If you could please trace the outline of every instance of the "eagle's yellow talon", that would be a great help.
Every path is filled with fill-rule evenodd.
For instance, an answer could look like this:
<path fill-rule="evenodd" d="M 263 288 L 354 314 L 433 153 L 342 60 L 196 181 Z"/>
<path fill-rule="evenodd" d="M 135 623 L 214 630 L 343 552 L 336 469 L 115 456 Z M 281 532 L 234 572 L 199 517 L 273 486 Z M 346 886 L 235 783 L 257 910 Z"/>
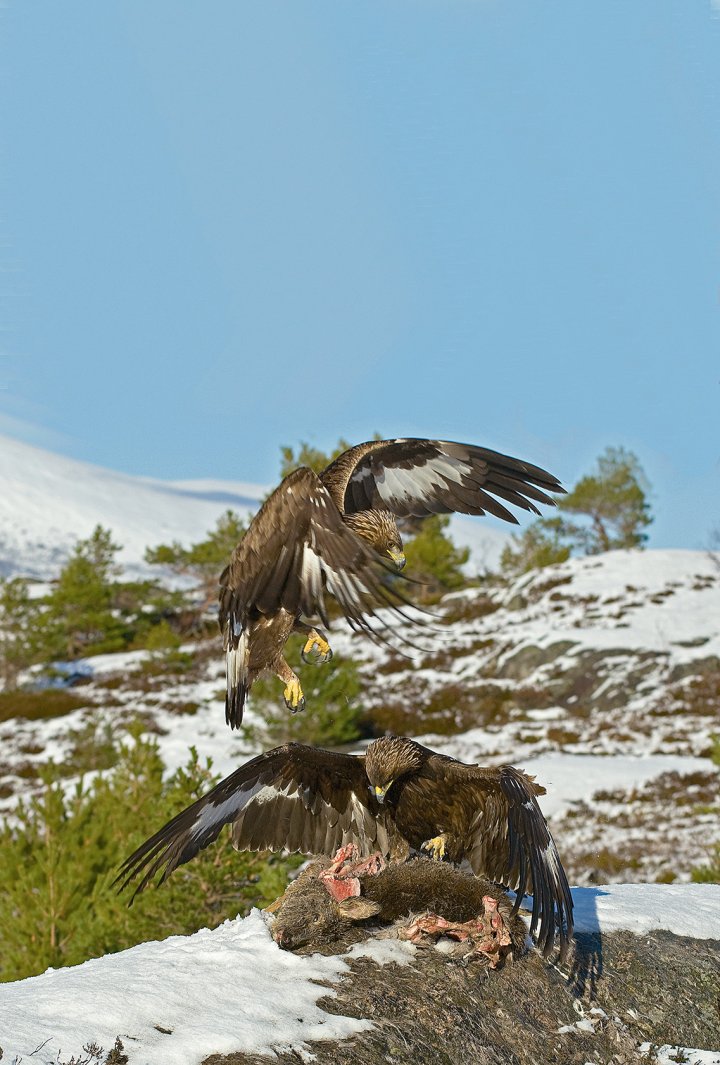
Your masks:
<path fill-rule="evenodd" d="M 298 713 L 305 709 L 305 700 L 299 680 L 293 680 L 288 684 L 284 690 L 284 697 L 286 705 L 292 713 Z"/>
<path fill-rule="evenodd" d="M 421 846 L 421 850 L 426 850 L 434 861 L 440 861 L 444 858 L 446 847 L 446 838 L 445 833 L 424 842 Z"/>
<path fill-rule="evenodd" d="M 302 660 L 308 664 L 311 660 L 309 656 L 314 650 L 317 656 L 316 660 L 317 664 L 328 662 L 332 659 L 333 653 L 328 642 L 318 634 L 315 633 L 308 638 L 301 653 Z"/>

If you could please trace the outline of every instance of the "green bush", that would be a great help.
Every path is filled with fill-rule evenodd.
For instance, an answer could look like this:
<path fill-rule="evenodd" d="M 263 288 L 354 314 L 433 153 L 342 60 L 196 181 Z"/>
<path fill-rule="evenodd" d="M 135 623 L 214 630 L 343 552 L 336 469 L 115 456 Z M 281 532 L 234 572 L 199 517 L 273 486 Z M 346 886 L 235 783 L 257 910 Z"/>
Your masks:
<path fill-rule="evenodd" d="M 226 837 L 175 872 L 160 891 L 147 890 L 128 908 L 128 893 L 118 896 L 111 884 L 123 859 L 164 823 L 201 794 L 214 782 L 209 762 L 202 767 L 194 749 L 187 765 L 163 782 L 163 766 L 154 741 L 142 739 L 137 737 L 121 745 L 117 767 L 67 796 L 48 770 L 43 794 L 18 807 L 11 822 L 0 829 L 0 980 L 14 980 L 42 972 L 49 966 L 65 966 L 173 934 L 189 934 L 204 926 L 213 927 L 254 905 L 265 906 L 283 890 L 294 859 L 235 852 Z"/>
<path fill-rule="evenodd" d="M 282 683 L 276 678 L 262 679 L 253 686 L 250 697 L 250 705 L 262 711 L 262 724 L 245 724 L 244 735 L 252 742 L 264 746 L 272 746 L 291 741 L 323 746 L 337 746 L 354 741 L 362 735 L 363 711 L 360 702 L 362 684 L 357 665 L 352 660 L 335 658 L 331 662 L 320 665 L 301 663 L 300 652 L 305 640 L 293 635 L 286 648 L 286 656 L 289 662 L 300 666 L 297 670 L 306 699 L 307 711 L 292 715 L 284 704 Z M 328 638 L 332 641 L 332 632 Z"/>

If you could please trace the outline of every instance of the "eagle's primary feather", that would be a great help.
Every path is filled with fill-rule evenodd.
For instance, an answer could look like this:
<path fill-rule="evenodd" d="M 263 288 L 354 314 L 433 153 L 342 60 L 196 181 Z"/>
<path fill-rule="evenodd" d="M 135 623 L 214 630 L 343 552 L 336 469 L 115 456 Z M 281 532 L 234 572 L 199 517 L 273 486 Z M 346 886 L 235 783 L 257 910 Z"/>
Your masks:
<path fill-rule="evenodd" d="M 467 859 L 474 872 L 517 891 L 516 910 L 525 894 L 533 895 L 531 930 L 544 954 L 550 951 L 557 935 L 564 950 L 572 931 L 572 900 L 561 861 L 535 797 L 545 791 L 513 766 L 483 768 L 440 755 L 407 738 L 385 737 L 372 743 L 364 756 L 341 754 L 298 744 L 284 745 L 250 760 L 153 835 L 122 864 L 117 880 L 123 888 L 136 881 L 134 897 L 160 873 L 159 882 L 217 838 L 224 824 L 231 824 L 233 845 L 238 849 L 265 849 L 329 855 L 351 842 L 364 857 L 375 851 L 400 858 L 438 836 L 443 838 L 446 857 L 457 864 Z"/>
<path fill-rule="evenodd" d="M 326 595 L 333 596 L 351 627 L 375 640 L 384 638 L 388 612 L 377 613 L 377 607 L 387 607 L 394 621 L 413 621 L 403 610 L 404 597 L 388 576 L 405 563 L 396 517 L 442 513 L 493 514 L 513 523 L 518 521 L 504 503 L 538 514 L 537 503 L 554 505 L 550 493 L 564 491 L 555 477 L 538 467 L 475 445 L 421 439 L 370 441 L 348 449 L 318 475 L 304 466 L 287 476 L 261 507 L 220 578 L 219 619 L 227 660 L 226 720 L 235 729 L 241 724 L 246 696 L 257 676 L 272 671 L 286 683 L 285 698 L 291 710 L 303 709 L 304 700 L 298 679 L 283 657 L 284 646 L 292 630 L 308 633 L 307 651 L 316 645 L 329 658 L 329 645 L 307 621 L 316 617 L 328 626 Z"/>

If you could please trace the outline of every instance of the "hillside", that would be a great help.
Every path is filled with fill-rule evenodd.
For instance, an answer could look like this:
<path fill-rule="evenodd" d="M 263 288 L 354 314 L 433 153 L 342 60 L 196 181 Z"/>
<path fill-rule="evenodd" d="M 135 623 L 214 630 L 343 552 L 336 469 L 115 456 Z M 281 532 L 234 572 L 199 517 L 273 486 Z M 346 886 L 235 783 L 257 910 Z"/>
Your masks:
<path fill-rule="evenodd" d="M 509 587 L 476 588 L 447 597 L 420 638 L 427 647 L 409 659 L 339 629 L 332 635 L 336 666 L 349 653 L 360 662 L 363 690 L 361 705 L 378 728 L 418 736 L 437 749 L 469 761 L 512 762 L 536 774 L 549 791 L 543 802 L 571 876 L 577 884 L 687 878 L 719 840 L 720 783 L 711 759 L 720 691 L 720 573 L 713 560 L 698 551 L 619 552 L 573 561 L 521 578 Z M 49 758 L 69 768 L 78 763 L 77 744 L 82 741 L 86 766 L 90 728 L 97 736 L 139 715 L 155 735 L 169 771 L 185 763 L 191 743 L 225 776 L 246 756 L 269 744 L 226 730 L 223 709 L 224 671 L 219 639 L 190 646 L 192 668 L 181 673 L 145 669 L 150 654 L 141 651 L 90 658 L 77 666 L 86 682 L 67 693 L 72 700 L 65 711 L 43 721 L 14 716 L 0 723 L 0 803 L 7 808 L 38 784 L 39 767 Z M 247 722 L 258 724 L 270 708 L 252 697 Z M 301 666 L 306 685 L 312 685 L 315 667 Z M 272 689 L 275 708 L 281 703 L 280 686 Z"/>
<path fill-rule="evenodd" d="M 240 482 L 192 481 L 167 482 L 134 477 L 81 462 L 43 450 L 5 436 L 0 436 L 0 480 L 4 488 L 0 496 L 0 576 L 26 575 L 38 578 L 54 577 L 78 538 L 87 538 L 98 523 L 109 529 L 123 548 L 120 559 L 127 572 L 144 571 L 143 558 L 146 547 L 173 540 L 188 543 L 202 538 L 225 509 L 232 508 L 244 515 L 255 510 L 265 488 Z"/>
<path fill-rule="evenodd" d="M 608 972 L 599 1006 L 573 1006 L 568 982 L 533 956 L 516 978 L 509 972 L 480 992 L 430 954 L 411 959 L 402 949 L 372 946 L 366 958 L 298 959 L 278 953 L 257 913 L 187 937 L 177 936 L 0 988 L 0 1048 L 25 1060 L 47 1038 L 47 1061 L 69 1060 L 90 1039 L 108 1048 L 119 1034 L 132 1065 L 155 1059 L 200 1062 L 209 1054 L 233 1054 L 225 1065 L 248 1065 L 272 1046 L 285 1061 L 311 1050 L 322 1060 L 352 1061 L 364 1037 L 374 1046 L 367 1019 L 373 1016 L 401 1061 L 403 1039 L 433 1040 L 431 1016 L 423 1034 L 402 1028 L 408 1017 L 419 1018 L 423 980 L 438 995 L 458 993 L 457 1014 L 489 1061 L 533 1061 L 534 1025 L 558 1043 L 558 1061 L 597 1061 L 615 1044 L 618 1062 L 637 1060 L 644 1044 L 677 1042 L 709 1050 L 699 1061 L 715 1063 L 710 1023 L 672 1012 L 669 999 L 706 980 L 718 948 L 705 944 L 699 969 L 691 936 L 720 938 L 711 916 L 720 908 L 716 888 L 687 883 L 720 842 L 720 781 L 717 768 L 720 691 L 720 565 L 705 552 L 617 551 L 552 566 L 505 585 L 491 578 L 442 600 L 405 653 L 370 643 L 339 625 L 331 634 L 334 662 L 319 668 L 298 664 L 309 699 L 304 720 L 312 721 L 314 684 L 351 658 L 358 663 L 361 694 L 353 697 L 367 735 L 388 730 L 415 736 L 434 748 L 467 761 L 515 764 L 535 774 L 548 791 L 541 801 L 574 889 L 585 941 L 572 979 L 585 964 L 593 987 Z M 278 741 L 261 733 L 272 709 L 286 722 L 279 683 L 251 697 L 247 720 L 253 732 L 231 734 L 223 721 L 224 671 L 219 636 L 186 644 L 176 656 L 142 650 L 95 656 L 75 663 L 74 685 L 51 692 L 4 693 L 0 721 L 0 809 L 12 824 L 17 802 L 41 791 L 43 766 L 52 759 L 67 791 L 112 767 L 128 723 L 138 720 L 155 741 L 168 773 L 186 764 L 191 744 L 225 776 L 248 756 Z M 84 466 L 17 444 L 15 473 L 0 507 L 0 559 L 6 570 L 49 576 L 75 539 L 100 522 L 123 544 L 126 571 L 141 570 L 144 548 L 159 541 L 200 539 L 226 507 L 251 510 L 262 492 L 254 486 L 148 482 Z M 511 1016 L 518 1002 L 515 979 L 535 1004 L 518 1029 L 475 1027 L 478 1001 Z M 671 975 L 655 1010 L 627 980 L 649 983 L 658 968 Z M 386 996 L 381 964 L 404 963 L 395 998 Z M 227 981 L 227 971 L 254 974 L 252 994 Z M 146 809 L 147 834 L 158 827 L 153 809 Z M 328 981 L 339 994 L 335 1005 L 326 994 Z M 263 1013 L 262 993 L 276 1004 Z M 553 1009 L 540 1008 L 547 988 Z M 199 980 L 208 993 L 192 999 Z M 461 1060 L 456 1046 L 446 1060 Z M 44 528 L 51 512 L 53 536 Z"/>
<path fill-rule="evenodd" d="M 198 480 L 168 481 L 131 476 L 67 458 L 0 434 L 0 571 L 0 576 L 24 575 L 42 579 L 54 577 L 78 538 L 87 538 L 98 523 L 112 531 L 114 539 L 124 547 L 119 559 L 128 575 L 148 572 L 143 560 L 146 547 L 176 540 L 186 545 L 202 539 L 224 511 L 232 509 L 245 516 L 255 511 L 268 487 L 236 481 Z M 458 542 L 471 548 L 471 570 L 481 572 L 495 564 L 509 533 L 487 522 L 453 516 L 452 531 Z"/>

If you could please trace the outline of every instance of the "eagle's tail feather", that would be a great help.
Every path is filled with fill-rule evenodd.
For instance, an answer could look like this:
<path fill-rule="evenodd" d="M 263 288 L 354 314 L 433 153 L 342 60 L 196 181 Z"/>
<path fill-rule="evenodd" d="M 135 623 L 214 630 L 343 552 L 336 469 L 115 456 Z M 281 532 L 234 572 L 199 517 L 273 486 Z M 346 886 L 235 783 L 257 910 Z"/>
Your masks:
<path fill-rule="evenodd" d="M 233 730 L 239 728 L 242 721 L 245 701 L 250 687 L 248 662 L 249 656 L 248 631 L 246 626 L 239 631 L 233 629 L 231 619 L 228 619 L 226 631 L 226 665 L 227 687 L 225 710 L 226 721 Z"/>

